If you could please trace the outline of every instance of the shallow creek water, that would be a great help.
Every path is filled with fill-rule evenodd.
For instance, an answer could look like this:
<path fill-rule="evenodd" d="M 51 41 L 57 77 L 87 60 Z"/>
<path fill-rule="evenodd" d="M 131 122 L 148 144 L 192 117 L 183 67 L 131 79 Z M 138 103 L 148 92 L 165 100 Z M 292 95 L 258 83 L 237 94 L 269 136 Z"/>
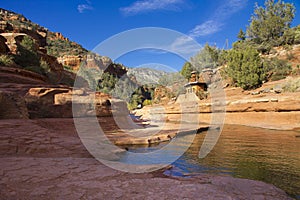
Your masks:
<path fill-rule="evenodd" d="M 257 180 L 272 184 L 282 189 L 295 198 L 300 199 L 300 132 L 292 131 L 280 131 L 234 125 L 225 125 L 217 144 L 211 152 L 203 159 L 198 158 L 199 150 L 206 134 L 206 131 L 196 135 L 192 144 L 184 154 L 171 165 L 175 166 L 164 173 L 173 176 L 182 176 L 187 177 L 203 173 L 221 174 L 236 177 Z M 163 143 L 156 146 L 148 147 L 126 147 L 133 152 L 141 152 L 154 151 L 167 144 Z M 126 162 L 131 163 L 131 161 L 126 159 L 126 155 L 121 159 Z M 188 142 L 190 135 L 182 136 Z M 185 145 L 183 139 L 180 145 Z M 175 146 L 173 151 L 177 151 Z M 159 160 L 164 158 L 156 158 Z"/>

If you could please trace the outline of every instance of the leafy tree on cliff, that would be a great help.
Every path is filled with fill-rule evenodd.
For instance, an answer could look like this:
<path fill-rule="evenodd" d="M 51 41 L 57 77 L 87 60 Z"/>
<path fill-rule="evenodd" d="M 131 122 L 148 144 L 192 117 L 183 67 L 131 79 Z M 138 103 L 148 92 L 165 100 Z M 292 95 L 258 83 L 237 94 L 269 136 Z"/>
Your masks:
<path fill-rule="evenodd" d="M 289 3 L 285 3 L 279 0 L 275 4 L 275 0 L 266 0 L 265 7 L 259 7 L 256 3 L 256 8 L 251 18 L 251 22 L 247 29 L 247 35 L 257 43 L 260 44 L 264 42 L 272 43 L 276 43 L 280 37 L 284 34 L 285 31 L 289 29 L 292 21 L 295 15 L 295 9 L 294 5 Z"/>

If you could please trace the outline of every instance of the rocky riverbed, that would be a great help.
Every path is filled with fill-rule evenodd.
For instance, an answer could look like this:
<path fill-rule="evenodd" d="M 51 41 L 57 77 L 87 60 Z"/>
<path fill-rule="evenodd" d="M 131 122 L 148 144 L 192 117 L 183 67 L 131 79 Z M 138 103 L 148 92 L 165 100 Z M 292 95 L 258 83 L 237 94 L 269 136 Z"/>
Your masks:
<path fill-rule="evenodd" d="M 177 178 L 164 176 L 162 171 L 140 174 L 134 174 L 117 171 L 109 168 L 102 164 L 91 156 L 83 146 L 77 134 L 73 123 L 73 119 L 41 119 L 31 120 L 17 119 L 8 120 L 0 120 L 0 172 L 1 176 L 0 183 L 0 194 L 2 199 L 122 199 L 181 199 L 185 198 L 192 199 L 290 199 L 283 191 L 263 182 L 204 174 L 193 178 Z"/>

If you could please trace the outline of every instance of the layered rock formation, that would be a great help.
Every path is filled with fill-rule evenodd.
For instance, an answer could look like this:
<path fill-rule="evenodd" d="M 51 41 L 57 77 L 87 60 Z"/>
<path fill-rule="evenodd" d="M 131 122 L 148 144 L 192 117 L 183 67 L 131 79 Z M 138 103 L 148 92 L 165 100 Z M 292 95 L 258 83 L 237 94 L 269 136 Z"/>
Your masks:
<path fill-rule="evenodd" d="M 74 117 L 95 116 L 99 117 L 108 116 L 112 115 L 111 106 L 111 97 L 108 95 L 99 92 L 95 93 L 88 91 L 78 89 L 62 88 L 46 88 L 31 88 L 25 96 L 25 100 L 29 109 L 30 117 L 33 118 L 41 118 L 45 117 L 56 118 L 70 118 Z M 73 105 L 73 111 L 72 108 L 72 103 Z"/>
<path fill-rule="evenodd" d="M 69 68 L 73 71 L 78 71 L 82 62 L 85 59 L 81 56 L 69 55 L 65 55 L 61 57 L 59 57 L 57 58 L 58 62 L 65 66 L 71 67 Z"/>
<path fill-rule="evenodd" d="M 0 110 L 1 118 L 42 118 L 49 117 L 53 118 L 68 117 L 73 117 L 72 110 L 72 98 L 75 99 L 74 104 L 77 109 L 75 116 L 107 116 L 111 115 L 111 97 L 107 95 L 90 91 L 86 80 L 69 71 L 65 70 L 63 65 L 68 66 L 71 70 L 75 71 L 79 69 L 80 65 L 85 65 L 82 67 L 98 69 L 101 72 L 107 72 L 118 77 L 123 76 L 127 71 L 125 67 L 118 64 L 114 64 L 110 58 L 93 54 L 86 55 L 87 51 L 77 44 L 68 40 L 60 33 L 54 33 L 28 20 L 23 16 L 0 8 L 1 21 L 0 22 L 0 54 L 13 58 L 14 63 L 7 67 L 0 66 L 0 73 L 1 102 L 8 107 Z M 35 63 L 22 63 L 23 60 L 16 62 L 17 58 L 27 56 L 20 53 L 25 48 L 22 43 L 24 37 L 32 39 L 33 45 L 24 51 L 33 51 L 29 53 L 34 54 Z M 88 89 L 72 89 L 75 78 L 80 83 L 80 87 Z M 62 55 L 58 59 L 53 54 Z M 44 62 L 43 67 L 41 62 Z"/>
<path fill-rule="evenodd" d="M 213 94 L 214 98 L 211 97 L 205 100 L 199 100 L 195 94 L 185 94 L 178 97 L 176 102 L 170 102 L 164 105 L 159 105 L 164 107 L 163 113 L 166 117 L 166 120 L 180 122 L 184 106 L 188 106 L 189 103 L 197 104 L 197 108 L 192 111 L 194 113 L 199 113 L 200 120 L 201 122 L 210 124 L 213 117 L 220 118 L 225 113 L 224 124 L 236 124 L 275 129 L 286 129 L 288 130 L 300 128 L 300 93 L 283 91 L 283 89 L 288 82 L 295 79 L 291 78 L 286 78 L 288 79 L 264 84 L 264 86 L 253 91 L 244 91 L 240 88 L 228 88 L 224 89 L 225 95 L 218 96 L 218 94 Z M 155 110 L 148 106 L 140 110 L 136 110 L 136 115 L 142 115 L 144 119 L 149 119 L 150 116 L 156 114 Z"/>

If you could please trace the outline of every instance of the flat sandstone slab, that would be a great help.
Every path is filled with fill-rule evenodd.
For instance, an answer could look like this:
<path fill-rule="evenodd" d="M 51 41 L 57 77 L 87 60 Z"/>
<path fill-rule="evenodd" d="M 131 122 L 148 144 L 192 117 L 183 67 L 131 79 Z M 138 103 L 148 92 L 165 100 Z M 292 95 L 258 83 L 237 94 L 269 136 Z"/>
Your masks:
<path fill-rule="evenodd" d="M 262 182 L 243 179 L 238 179 L 230 177 L 224 177 L 204 174 L 193 178 L 176 178 L 164 176 L 161 171 L 142 174 L 134 174 L 126 173 L 114 170 L 105 166 L 93 158 L 89 154 L 85 149 L 75 131 L 73 123 L 71 119 L 43 119 L 41 120 L 0 120 L 0 195 L 1 199 L 185 199 L 290 199 L 283 191 L 271 185 Z"/>

